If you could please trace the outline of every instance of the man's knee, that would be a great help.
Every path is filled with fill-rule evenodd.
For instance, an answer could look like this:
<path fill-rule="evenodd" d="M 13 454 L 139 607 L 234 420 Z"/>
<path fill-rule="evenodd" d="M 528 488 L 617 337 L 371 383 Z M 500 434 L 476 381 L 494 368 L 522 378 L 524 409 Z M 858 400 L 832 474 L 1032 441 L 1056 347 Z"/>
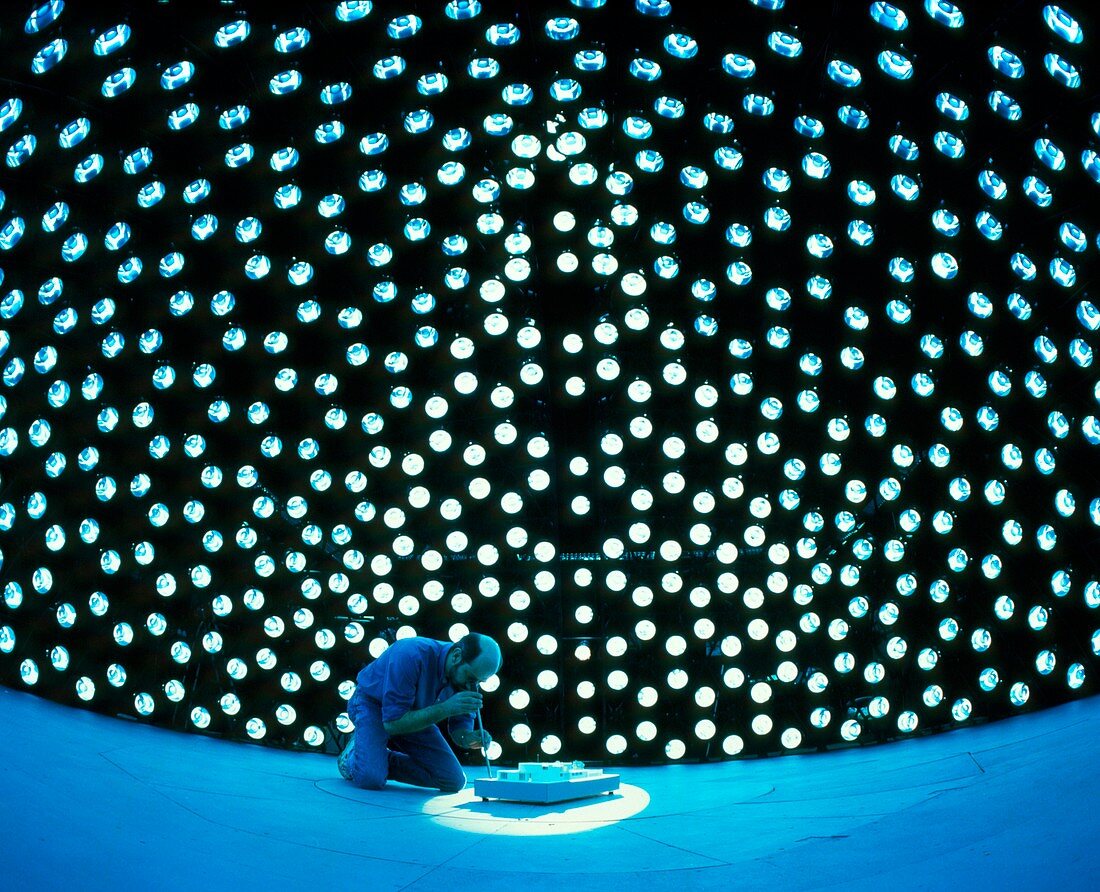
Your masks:
<path fill-rule="evenodd" d="M 464 773 L 460 770 L 448 773 L 438 779 L 438 787 L 442 793 L 456 793 L 461 791 L 467 785 L 467 779 Z"/>
<path fill-rule="evenodd" d="M 376 770 L 363 770 L 356 772 L 353 768 L 351 780 L 353 784 L 359 788 L 369 790 L 381 790 L 385 786 L 387 778 L 385 772 L 380 772 Z"/>

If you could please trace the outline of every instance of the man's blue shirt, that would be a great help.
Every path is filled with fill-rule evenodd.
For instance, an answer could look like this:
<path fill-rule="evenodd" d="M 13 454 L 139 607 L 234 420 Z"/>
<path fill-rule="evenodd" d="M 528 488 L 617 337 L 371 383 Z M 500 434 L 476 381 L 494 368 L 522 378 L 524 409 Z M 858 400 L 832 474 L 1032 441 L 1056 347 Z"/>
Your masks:
<path fill-rule="evenodd" d="M 413 637 L 396 641 L 374 661 L 361 670 L 357 677 L 358 688 L 365 697 L 381 706 L 383 722 L 395 721 L 410 711 L 426 708 L 449 698 L 455 691 L 445 677 L 446 658 L 454 644 L 421 637 Z M 474 718 L 471 713 L 450 718 L 448 725 L 449 732 L 472 728 Z"/>

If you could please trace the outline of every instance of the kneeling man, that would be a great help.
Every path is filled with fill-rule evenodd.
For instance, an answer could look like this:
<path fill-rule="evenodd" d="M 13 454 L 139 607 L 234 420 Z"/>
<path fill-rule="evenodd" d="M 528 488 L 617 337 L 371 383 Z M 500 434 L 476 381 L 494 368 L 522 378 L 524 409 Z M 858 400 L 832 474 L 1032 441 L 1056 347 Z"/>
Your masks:
<path fill-rule="evenodd" d="M 341 775 L 363 789 L 381 789 L 389 779 L 455 793 L 466 785 L 466 775 L 437 725 L 447 719 L 449 737 L 459 746 L 470 749 L 486 748 L 492 741 L 487 733 L 473 729 L 474 714 L 483 704 L 478 686 L 500 671 L 502 654 L 496 642 L 487 636 L 471 632 L 455 644 L 419 637 L 398 640 L 358 674 L 356 690 L 348 705 L 348 714 L 355 726 L 354 735 L 337 760 Z"/>

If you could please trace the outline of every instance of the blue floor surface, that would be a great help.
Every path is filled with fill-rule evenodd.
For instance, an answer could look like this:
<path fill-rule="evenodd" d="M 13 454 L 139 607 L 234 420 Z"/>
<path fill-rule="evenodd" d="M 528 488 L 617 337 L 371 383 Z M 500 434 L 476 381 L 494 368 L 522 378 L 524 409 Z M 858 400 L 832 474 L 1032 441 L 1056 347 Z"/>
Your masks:
<path fill-rule="evenodd" d="M 543 807 L 476 800 L 470 789 L 448 797 L 394 784 L 379 792 L 358 791 L 337 775 L 334 757 L 287 752 L 181 734 L 59 706 L 24 693 L 0 688 L 0 785 L 4 827 L 0 835 L 0 890 L 99 889 L 413 889 L 539 890 L 696 889 L 1100 889 L 1100 779 L 1096 767 L 1100 697 L 983 726 L 888 745 L 774 759 L 623 770 L 620 794 Z M 472 780 L 485 770 L 473 764 L 466 771 Z"/>

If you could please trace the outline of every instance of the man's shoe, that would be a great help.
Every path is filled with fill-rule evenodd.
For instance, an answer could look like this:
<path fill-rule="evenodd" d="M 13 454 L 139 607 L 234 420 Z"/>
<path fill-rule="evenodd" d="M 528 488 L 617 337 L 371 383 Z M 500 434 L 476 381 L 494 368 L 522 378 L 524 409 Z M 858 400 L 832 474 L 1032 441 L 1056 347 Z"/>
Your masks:
<path fill-rule="evenodd" d="M 338 757 L 338 769 L 341 776 L 345 779 L 351 781 L 351 776 L 350 762 L 354 749 L 354 737 L 352 737 Z"/>

